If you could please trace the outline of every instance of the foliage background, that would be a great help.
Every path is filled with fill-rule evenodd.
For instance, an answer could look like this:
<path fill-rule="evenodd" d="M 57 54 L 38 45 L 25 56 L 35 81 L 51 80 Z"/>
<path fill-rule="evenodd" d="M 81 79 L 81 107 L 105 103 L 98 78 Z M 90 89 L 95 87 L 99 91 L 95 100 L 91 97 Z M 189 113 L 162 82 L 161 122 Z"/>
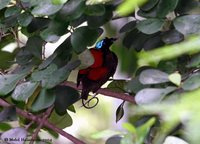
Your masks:
<path fill-rule="evenodd" d="M 124 99 L 124 93 L 132 100 L 128 103 L 124 107 L 124 103 L 119 104 L 119 108 L 109 109 L 110 104 L 101 104 L 88 112 L 83 112 L 84 116 L 89 118 L 89 123 L 96 125 L 98 130 L 106 129 L 110 116 L 116 115 L 116 121 L 118 121 L 126 114 L 125 120 L 129 123 L 123 123 L 123 131 L 106 131 L 98 133 L 92 136 L 84 129 L 79 135 L 80 139 L 86 143 L 100 142 L 109 144 L 116 143 L 125 144 L 156 143 L 163 143 L 168 144 L 170 140 L 175 143 L 187 143 L 198 144 L 200 140 L 199 123 L 200 118 L 199 109 L 199 80 L 200 76 L 199 71 L 200 58 L 199 54 L 200 48 L 200 4 L 199 0 L 145 0 L 128 0 L 124 1 L 118 0 L 45 0 L 41 1 L 33 0 L 0 0 L 0 67 L 1 71 L 0 80 L 0 85 L 1 111 L 0 115 L 1 133 L 1 139 L 14 137 L 13 132 L 19 133 L 20 138 L 38 138 L 38 132 L 43 126 L 26 119 L 19 112 L 17 108 L 31 113 L 39 118 L 45 117 L 44 121 L 49 121 L 57 127 L 61 129 L 71 126 L 74 120 L 70 115 L 76 115 L 75 109 L 79 109 L 79 93 L 75 87 L 71 87 L 67 82 L 71 81 L 75 82 L 76 74 L 78 69 L 86 67 L 92 64 L 93 59 L 87 48 L 93 46 L 96 41 L 106 36 L 111 37 L 118 37 L 119 40 L 112 46 L 112 50 L 117 54 L 120 64 L 118 69 L 119 75 L 114 77 L 110 84 L 105 86 L 115 94 L 121 95 L 120 99 Z M 57 42 L 63 35 L 64 37 L 60 45 L 53 45 L 52 48 L 56 50 L 50 50 L 49 44 Z M 44 127 L 44 130 L 50 132 L 55 138 L 59 135 L 52 129 Z M 15 106 L 15 108 L 5 106 L 5 101 Z M 19 127 L 11 125 L 12 121 L 17 121 Z M 7 47 L 13 46 L 13 51 L 7 51 Z M 47 51 L 53 51 L 53 53 L 46 55 Z M 83 119 L 79 119 L 77 123 L 82 123 Z M 117 134 L 118 135 L 110 138 L 111 134 Z M 125 76 L 119 78 L 122 74 Z M 111 129 L 115 126 L 111 125 Z"/>

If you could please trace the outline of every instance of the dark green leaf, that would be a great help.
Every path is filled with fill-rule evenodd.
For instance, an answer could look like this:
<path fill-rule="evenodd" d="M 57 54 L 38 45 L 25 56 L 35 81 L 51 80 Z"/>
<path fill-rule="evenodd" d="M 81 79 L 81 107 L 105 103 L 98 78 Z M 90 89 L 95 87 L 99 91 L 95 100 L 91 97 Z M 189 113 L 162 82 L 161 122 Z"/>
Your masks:
<path fill-rule="evenodd" d="M 24 76 L 24 74 L 10 74 L 6 75 L 0 75 L 0 95 L 6 95 L 12 91 L 15 87 L 19 80 L 23 78 Z"/>
<path fill-rule="evenodd" d="M 186 16 L 181 16 L 176 18 L 173 23 L 174 23 L 174 25 L 176 29 L 177 30 L 181 33 L 187 36 L 187 35 L 199 33 L 200 31 L 200 15 L 184 15 Z"/>
<path fill-rule="evenodd" d="M 107 139 L 105 144 L 121 144 L 121 140 L 123 136 L 118 135 L 114 135 L 116 136 L 113 136 Z"/>
<path fill-rule="evenodd" d="M 126 83 L 126 81 L 124 80 L 115 80 L 113 81 L 106 87 L 116 92 L 120 92 L 124 93 L 125 92 L 124 87 L 124 86 Z"/>
<path fill-rule="evenodd" d="M 25 65 L 25 64 L 29 63 L 33 56 L 27 49 L 26 51 L 24 47 L 23 46 L 17 54 L 16 57 L 16 62 L 21 65 Z"/>
<path fill-rule="evenodd" d="M 135 49 L 137 51 L 141 51 L 142 47 L 143 49 L 144 44 L 150 36 L 143 33 L 139 31 L 137 30 L 139 29 L 135 29 L 133 30 L 129 32 L 128 32 L 123 40 L 123 45 L 128 48 Z"/>
<path fill-rule="evenodd" d="M 168 87 L 164 89 L 158 88 L 147 88 L 143 89 L 136 94 L 135 99 L 135 100 L 138 105 L 142 105 L 149 104 L 158 103 L 168 94 L 176 89 L 176 87 Z"/>
<path fill-rule="evenodd" d="M 200 77 L 200 73 L 196 73 L 196 74 L 191 75 L 187 80 L 183 82 L 182 88 L 185 90 L 189 90 L 188 91 L 196 89 L 200 87 L 200 82 L 199 84 Z"/>
<path fill-rule="evenodd" d="M 150 18 L 152 19 L 147 19 L 139 22 L 137 25 L 138 30 L 139 30 L 144 33 L 147 34 L 152 34 L 157 32 L 160 31 L 164 23 L 164 20 L 162 19 Z"/>
<path fill-rule="evenodd" d="M 0 49 L 4 48 L 5 46 L 13 42 L 15 42 L 13 35 L 9 35 L 7 36 L 6 36 L 2 38 L 1 37 L 0 44 Z M 6 32 L 7 28 L 6 30 L 5 25 L 1 25 L 0 23 L 0 29 L 5 30 L 5 31 L 0 31 L 4 33 Z"/>
<path fill-rule="evenodd" d="M 50 65 L 55 58 L 56 58 L 57 54 L 55 53 L 50 56 L 40 64 L 38 68 L 40 69 L 40 70 L 45 68 Z"/>
<path fill-rule="evenodd" d="M 171 12 L 175 10 L 173 9 L 175 9 L 177 5 L 179 0 L 166 0 L 168 1 L 164 0 L 160 0 L 157 7 L 157 17 L 163 18 L 164 17 Z"/>
<path fill-rule="evenodd" d="M 195 54 L 197 55 L 192 56 L 190 61 L 189 62 L 186 66 L 188 68 L 196 67 L 199 68 L 200 66 L 200 54 Z"/>
<path fill-rule="evenodd" d="M 43 29 L 48 27 L 49 23 L 50 23 L 50 19 L 46 18 L 38 17 L 34 18 L 33 19 L 29 25 L 27 27 L 27 32 L 32 33 Z"/>
<path fill-rule="evenodd" d="M 175 11 L 179 14 L 181 15 L 190 14 L 200 14 L 199 7 L 199 1 L 197 0 L 188 0 L 190 1 L 186 0 L 179 0 L 178 6 L 177 6 Z"/>
<path fill-rule="evenodd" d="M 147 12 L 143 11 L 140 9 L 138 10 L 137 14 L 142 17 L 149 18 L 157 18 L 156 13 L 157 15 L 157 10 L 156 12 L 157 8 L 158 7 L 154 7 L 154 8 Z"/>
<path fill-rule="evenodd" d="M 49 89 L 54 87 L 62 82 L 67 79 L 71 71 L 80 65 L 80 61 L 76 60 L 78 61 L 69 62 L 68 64 L 61 68 L 57 70 L 50 74 L 51 75 L 47 78 L 49 79 L 44 80 L 43 86 Z"/>
<path fill-rule="evenodd" d="M 161 39 L 160 33 L 156 33 L 152 35 L 149 35 L 149 37 L 144 44 L 143 48 L 145 48 L 143 49 L 147 51 L 150 50 L 163 46 L 164 44 Z"/>
<path fill-rule="evenodd" d="M 54 125 L 61 129 L 63 129 L 72 125 L 72 119 L 68 113 L 64 114 L 66 115 L 61 116 L 56 113 L 55 110 L 54 110 L 49 118 L 49 122 L 53 123 Z"/>
<path fill-rule="evenodd" d="M 159 0 L 151 0 L 147 1 L 144 5 L 139 8 L 144 11 L 148 11 L 152 9 L 153 8 L 158 4 Z"/>
<path fill-rule="evenodd" d="M 167 73 L 172 73 L 177 70 L 177 63 L 178 65 L 177 59 L 171 59 L 173 60 L 160 61 L 157 68 L 162 71 L 166 72 Z"/>
<path fill-rule="evenodd" d="M 139 77 L 139 81 L 143 84 L 155 84 L 169 82 L 168 75 L 167 73 L 154 69 L 149 69 L 142 71 Z"/>
<path fill-rule="evenodd" d="M 1 123 L 0 121 L 0 130 L 2 131 L 6 131 L 12 128 L 10 124 L 6 123 Z"/>
<path fill-rule="evenodd" d="M 55 110 L 59 115 L 63 115 L 67 112 L 67 108 L 73 104 L 80 99 L 80 95 L 77 90 L 74 89 L 70 87 L 66 86 L 58 86 L 55 88 L 56 94 L 55 106 Z"/>
<path fill-rule="evenodd" d="M 116 122 L 118 122 L 124 115 L 124 105 L 125 101 L 123 101 L 119 106 L 116 111 Z"/>
<path fill-rule="evenodd" d="M 12 94 L 12 98 L 15 100 L 20 101 L 25 101 L 31 96 L 32 96 L 36 89 L 38 88 L 39 84 L 40 83 L 32 82 L 25 82 L 23 83 L 22 83 L 17 86 Z"/>
<path fill-rule="evenodd" d="M 51 90 L 42 89 L 40 93 L 37 97 L 37 98 L 34 102 L 31 108 L 31 110 L 35 112 L 38 111 L 42 110 L 51 106 L 54 102 L 56 98 L 55 91 Z"/>
<path fill-rule="evenodd" d="M 68 23 L 63 22 L 51 21 L 47 29 L 43 30 L 40 34 L 40 35 L 45 41 L 50 42 L 56 42 L 60 37 L 61 36 L 67 33 L 68 32 L 67 27 L 68 27 Z"/>
<path fill-rule="evenodd" d="M 0 0 L 0 10 L 4 8 L 8 5 L 11 0 Z"/>
<path fill-rule="evenodd" d="M 4 51 L 0 51 L 0 69 L 6 69 L 10 67 L 14 62 L 14 54 L 9 52 Z"/>
<path fill-rule="evenodd" d="M 16 121 L 17 120 L 16 113 L 16 109 L 13 107 L 7 107 L 3 108 L 3 109 L 0 113 L 0 122 L 11 121 Z"/>
<path fill-rule="evenodd" d="M 84 51 L 87 47 L 88 46 L 90 46 L 94 44 L 99 36 L 103 33 L 103 30 L 101 28 L 95 29 L 90 29 L 89 27 L 85 26 L 83 27 L 77 28 L 72 34 L 71 38 L 71 42 L 74 49 L 77 53 L 80 53 Z"/>
<path fill-rule="evenodd" d="M 184 40 L 184 35 L 179 32 L 176 30 L 170 30 L 166 32 L 162 35 L 162 41 L 166 43 L 167 44 L 172 44 L 180 42 Z"/>
<path fill-rule="evenodd" d="M 125 89 L 129 92 L 137 93 L 139 91 L 145 88 L 149 87 L 149 86 L 141 84 L 139 80 L 139 77 L 138 76 L 136 77 L 130 81 L 128 83 L 125 87 Z"/>
<path fill-rule="evenodd" d="M 105 13 L 105 9 L 104 5 L 88 5 L 85 10 L 85 14 L 91 16 L 100 16 L 104 14 Z"/>
<path fill-rule="evenodd" d="M 29 25 L 33 19 L 33 16 L 26 12 L 25 12 L 21 14 L 20 14 L 17 19 L 18 19 L 18 23 L 22 26 L 25 27 Z"/>
<path fill-rule="evenodd" d="M 82 0 L 71 0 L 67 2 L 58 13 L 56 17 L 56 19 L 64 21 L 68 21 L 73 20 L 78 18 L 83 14 L 85 6 L 85 2 Z"/>
<path fill-rule="evenodd" d="M 25 47 L 26 51 L 27 50 L 36 57 L 40 59 L 42 58 L 42 47 L 44 43 L 44 42 L 40 37 L 36 36 L 33 36 L 29 38 Z"/>
<path fill-rule="evenodd" d="M 25 128 L 16 127 L 16 128 L 11 129 L 2 133 L 1 137 L 0 135 L 1 140 L 2 140 L 7 143 L 19 144 L 23 144 L 24 143 L 23 139 L 26 139 L 28 133 Z M 20 140 L 15 142 L 16 141 L 13 140 Z M 14 141 L 15 143 L 12 142 Z"/>
<path fill-rule="evenodd" d="M 129 22 L 122 27 L 119 32 L 121 33 L 128 32 L 134 29 L 136 25 L 136 21 L 132 21 L 130 22 Z"/>
<path fill-rule="evenodd" d="M 40 15 L 44 16 L 47 15 L 51 15 L 57 12 L 61 9 L 63 5 L 56 5 L 52 4 L 51 0 L 41 0 L 43 1 L 38 1 L 39 3 L 33 8 L 32 13 L 34 15 Z"/>
<path fill-rule="evenodd" d="M 127 73 L 132 74 L 134 71 L 135 73 L 135 71 L 137 67 L 137 55 L 134 49 L 128 49 L 120 45 L 116 44 L 115 46 L 115 43 L 112 47 L 112 50 L 116 53 L 118 57 L 121 61 L 121 70 Z"/>
<path fill-rule="evenodd" d="M 88 16 L 87 18 L 88 26 L 92 28 L 97 28 L 103 25 L 109 21 L 112 17 L 113 15 L 111 9 L 112 8 L 106 8 L 106 10 L 104 14 L 105 15 L 99 16 Z"/>
<path fill-rule="evenodd" d="M 21 8 L 20 8 L 16 6 L 12 6 L 12 7 L 7 8 L 4 14 L 5 17 L 9 17 L 15 15 L 15 14 L 19 14 L 21 12 Z"/>

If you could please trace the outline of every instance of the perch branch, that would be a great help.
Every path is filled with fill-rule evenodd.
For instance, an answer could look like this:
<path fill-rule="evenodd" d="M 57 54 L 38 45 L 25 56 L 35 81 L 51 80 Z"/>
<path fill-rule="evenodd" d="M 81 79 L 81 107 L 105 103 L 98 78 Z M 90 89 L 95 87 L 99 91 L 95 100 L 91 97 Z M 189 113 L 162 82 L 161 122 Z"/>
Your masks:
<path fill-rule="evenodd" d="M 117 92 L 115 92 L 107 88 L 101 88 L 96 92 L 99 94 L 101 94 L 107 96 L 116 98 L 124 100 L 129 102 L 135 104 L 135 100 L 134 97 L 123 93 Z M 78 88 L 75 83 L 67 81 L 68 82 L 64 82 L 63 85 L 68 86 L 69 86 L 75 89 L 79 90 L 83 89 L 82 88 L 81 84 Z"/>
<path fill-rule="evenodd" d="M 80 140 L 66 132 L 61 129 L 57 128 L 54 124 L 51 123 L 47 120 L 44 121 L 44 126 L 51 129 L 56 132 L 62 135 L 71 141 L 75 144 L 85 144 L 84 142 Z M 18 114 L 30 120 L 34 121 L 39 124 L 42 122 L 42 118 L 39 117 L 27 112 L 20 109 L 16 107 L 16 110 L 17 114 Z M 2 99 L 0 97 L 0 106 L 5 107 L 6 107 L 13 106 Z"/>

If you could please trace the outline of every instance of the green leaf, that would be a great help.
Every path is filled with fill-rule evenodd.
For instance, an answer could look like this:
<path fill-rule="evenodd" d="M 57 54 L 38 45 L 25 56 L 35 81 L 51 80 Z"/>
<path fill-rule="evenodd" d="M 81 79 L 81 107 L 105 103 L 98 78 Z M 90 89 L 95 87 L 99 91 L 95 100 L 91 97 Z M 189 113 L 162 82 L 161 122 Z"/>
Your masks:
<path fill-rule="evenodd" d="M 162 88 L 147 88 L 143 89 L 136 94 L 135 99 L 136 103 L 139 105 L 151 104 L 155 103 L 159 103 L 166 95 L 170 93 L 176 89 L 176 87 L 170 87 L 170 86 L 164 89 Z"/>
<path fill-rule="evenodd" d="M 78 28 L 72 33 L 71 38 L 71 42 L 74 49 L 77 53 L 80 53 L 84 51 L 87 47 L 88 46 L 90 46 L 94 44 L 99 36 L 103 33 L 103 30 L 101 28 L 95 29 L 91 29 L 87 26 L 82 27 Z M 86 36 L 87 34 L 87 38 Z"/>
<path fill-rule="evenodd" d="M 123 122 L 122 127 L 130 132 L 130 133 L 137 134 L 137 131 L 135 127 L 130 123 L 124 123 Z"/>
<path fill-rule="evenodd" d="M 15 55 L 12 53 L 4 51 L 0 51 L 0 68 L 3 69 L 7 69 L 8 68 L 14 63 Z"/>
<path fill-rule="evenodd" d="M 52 0 L 52 4 L 59 5 L 66 3 L 68 0 Z"/>
<path fill-rule="evenodd" d="M 110 21 L 112 19 L 113 13 L 111 9 L 112 8 L 107 7 L 104 14 L 100 16 L 87 16 L 87 22 L 89 27 L 92 28 L 98 28 Z"/>
<path fill-rule="evenodd" d="M 25 75 L 23 74 L 10 74 L 6 75 L 0 75 L 0 95 L 6 95 L 12 91 L 14 89 L 20 79 L 21 80 Z"/>
<path fill-rule="evenodd" d="M 152 19 L 147 19 L 139 22 L 137 25 L 138 30 L 139 30 L 144 33 L 147 34 L 152 34 L 157 32 L 161 30 L 163 25 L 165 21 L 162 19 L 150 18 Z"/>
<path fill-rule="evenodd" d="M 33 82 L 26 82 L 19 84 L 15 89 L 11 96 L 12 96 L 12 98 L 18 101 L 25 101 L 31 96 L 32 96 L 35 91 L 39 85 L 39 83 Z"/>
<path fill-rule="evenodd" d="M 149 69 L 142 71 L 139 77 L 139 81 L 143 84 L 153 84 L 164 83 L 169 81 L 168 76 L 168 74 L 159 70 L 153 69 Z"/>
<path fill-rule="evenodd" d="M 93 16 L 100 16 L 104 14 L 105 13 L 105 9 L 104 5 L 88 5 L 85 10 L 86 11 L 84 11 L 86 15 Z"/>
<path fill-rule="evenodd" d="M 7 107 L 3 108 L 3 109 L 0 113 L 0 123 L 3 122 L 4 122 L 7 121 L 5 122 L 10 121 L 16 121 L 17 120 L 16 111 L 15 107 Z"/>
<path fill-rule="evenodd" d="M 54 87 L 62 82 L 67 79 L 71 71 L 80 65 L 80 61 L 77 60 L 77 61 L 70 62 L 66 65 L 50 74 L 51 75 L 47 78 L 49 79 L 45 79 L 42 85 L 43 87 L 44 85 L 44 87 L 49 89 Z"/>
<path fill-rule="evenodd" d="M 68 23 L 61 22 L 55 21 L 51 21 L 49 24 L 48 28 L 47 28 L 40 33 L 40 36 L 47 42 L 56 42 L 60 37 L 61 36 L 67 33 L 68 32 L 67 27 L 68 27 Z"/>
<path fill-rule="evenodd" d="M 200 54 L 197 54 L 193 56 L 192 55 L 191 59 L 186 66 L 188 68 L 196 67 L 199 68 L 200 66 Z"/>
<path fill-rule="evenodd" d="M 39 3 L 33 8 L 31 12 L 32 12 L 33 15 L 39 15 L 43 16 L 48 15 L 48 16 L 53 14 L 57 12 L 61 9 L 63 5 L 53 5 L 51 1 L 52 0 L 41 0 L 43 1 L 38 1 Z"/>
<path fill-rule="evenodd" d="M 144 85 L 140 83 L 139 78 L 138 76 L 134 78 L 125 85 L 125 89 L 126 91 L 136 93 L 145 88 L 146 88 L 150 87 L 148 85 Z"/>
<path fill-rule="evenodd" d="M 32 105 L 31 108 L 32 111 L 35 112 L 42 110 L 49 107 L 54 103 L 56 98 L 55 91 L 51 90 L 42 89 L 40 93 L 37 97 L 37 98 Z"/>
<path fill-rule="evenodd" d="M 130 22 L 129 22 L 122 27 L 119 32 L 121 33 L 128 32 L 134 29 L 136 25 L 136 21 L 132 21 Z"/>
<path fill-rule="evenodd" d="M 55 89 L 56 95 L 55 106 L 55 110 L 59 115 L 63 115 L 67 112 L 67 108 L 73 104 L 80 99 L 80 95 L 77 90 L 76 90 L 73 88 L 66 86 L 57 86 Z"/>
<path fill-rule="evenodd" d="M 0 10 L 4 8 L 8 5 L 11 0 L 0 0 Z"/>
<path fill-rule="evenodd" d="M 187 36 L 187 35 L 199 33 L 200 31 L 200 15 L 184 15 L 186 16 L 181 16 L 176 18 L 173 22 L 174 25 L 176 29 L 177 30 L 181 33 Z"/>
<path fill-rule="evenodd" d="M 0 131 L 6 131 L 12 128 L 10 124 L 6 123 L 2 123 L 1 121 L 0 126 Z"/>
<path fill-rule="evenodd" d="M 29 25 L 33 19 L 33 18 L 34 17 L 27 12 L 23 12 L 25 13 L 21 13 L 18 17 L 17 16 L 18 22 L 21 26 L 25 27 Z"/>
<path fill-rule="evenodd" d="M 83 14 L 85 7 L 85 1 L 83 0 L 71 0 L 67 2 L 58 13 L 56 16 L 56 19 L 59 20 L 66 21 L 70 21 L 78 18 Z"/>
<path fill-rule="evenodd" d="M 167 44 L 172 44 L 180 42 L 184 40 L 184 35 L 179 32 L 176 30 L 170 30 L 166 32 L 162 35 L 162 41 L 166 43 Z"/>
<path fill-rule="evenodd" d="M 124 138 L 123 136 L 120 142 L 120 144 L 135 144 L 135 142 L 133 141 L 135 138 L 133 134 L 132 133 L 128 133 L 124 135 Z M 140 143 L 139 142 L 139 144 L 140 144 Z"/>
<path fill-rule="evenodd" d="M 2 133 L 0 137 L 4 142 L 9 143 L 17 144 L 22 144 L 24 143 L 23 139 L 26 139 L 28 133 L 26 129 L 24 128 L 17 127 L 12 129 L 11 129 Z M 18 143 L 16 143 L 14 140 L 15 140 L 20 140 L 16 142 Z M 14 141 L 14 143 L 12 142 Z"/>
<path fill-rule="evenodd" d="M 123 101 L 119 106 L 116 111 L 116 124 L 124 115 L 124 105 L 125 101 Z"/>
<path fill-rule="evenodd" d="M 86 0 L 86 5 L 93 5 L 100 4 L 104 4 L 111 1 L 113 0 L 99 0 L 101 1 L 97 0 Z"/>
<path fill-rule="evenodd" d="M 154 117 L 152 118 L 146 122 L 146 123 L 141 126 L 137 128 L 137 143 L 141 144 L 145 141 L 144 140 L 149 132 L 150 128 L 153 126 L 156 121 L 156 120 Z"/>
<path fill-rule="evenodd" d="M 54 64 L 49 65 L 46 69 L 40 71 L 36 71 L 32 73 L 31 77 L 33 81 L 40 81 L 48 79 L 53 72 L 57 70 L 57 66 Z"/>
<path fill-rule="evenodd" d="M 38 36 L 33 36 L 29 38 L 26 44 L 25 50 L 26 49 L 27 50 L 35 56 L 40 59 L 42 58 L 42 47 L 44 43 L 44 41 Z"/>
<path fill-rule="evenodd" d="M 22 47 L 18 52 L 16 56 L 16 62 L 21 65 L 24 65 L 30 62 L 33 56 L 29 51 L 24 48 L 26 47 Z"/>
<path fill-rule="evenodd" d="M 200 87 L 200 82 L 199 84 L 200 77 L 200 73 L 196 73 L 196 74 L 191 75 L 189 78 L 184 81 L 182 87 L 183 89 L 188 91 L 193 90 L 194 90 Z"/>
<path fill-rule="evenodd" d="M 148 0 L 145 4 L 140 7 L 140 9 L 144 11 L 148 11 L 152 9 L 153 8 L 158 4 L 159 0 Z"/>
<path fill-rule="evenodd" d="M 115 80 L 111 82 L 107 87 L 107 88 L 111 89 L 111 90 L 116 92 L 120 92 L 124 93 L 125 92 L 124 87 L 126 83 L 126 81 L 124 80 Z"/>
<path fill-rule="evenodd" d="M 137 9 L 138 5 L 140 5 L 144 3 L 145 2 L 147 1 L 145 0 L 127 0 L 125 1 L 120 5 L 119 6 L 117 9 L 117 11 L 120 15 L 124 16 L 132 13 L 135 9 L 136 7 Z"/>
<path fill-rule="evenodd" d="M 181 82 L 181 75 L 177 72 L 174 73 L 169 75 L 169 80 L 173 83 L 178 86 L 180 86 Z"/>
<path fill-rule="evenodd" d="M 116 136 L 113 136 L 107 139 L 105 144 L 121 144 L 121 140 L 123 136 L 118 135 L 114 135 Z"/>
<path fill-rule="evenodd" d="M 180 0 L 166 0 L 168 1 L 164 0 L 160 0 L 158 5 L 157 8 L 157 17 L 163 18 L 168 14 L 173 11 L 174 11 L 174 10 L 176 7 L 179 1 Z"/>
<path fill-rule="evenodd" d="M 148 52 L 142 52 L 138 54 L 139 60 L 138 59 L 138 64 L 141 65 L 154 64 L 162 60 L 167 60 L 179 57 L 180 56 L 186 54 L 196 53 L 200 51 L 200 46 L 199 48 L 200 43 L 200 39 L 199 36 L 196 36 L 177 44 L 163 46 L 163 47 L 158 49 L 152 50 Z"/>
<path fill-rule="evenodd" d="M 12 7 L 7 8 L 4 14 L 5 17 L 9 17 L 20 13 L 21 12 L 21 8 L 20 8 L 16 6 L 12 6 Z"/>
<path fill-rule="evenodd" d="M 49 118 L 49 122 L 53 123 L 55 126 L 61 129 L 63 129 L 72 125 L 72 119 L 68 113 L 64 114 L 66 115 L 61 116 L 56 113 L 55 110 L 54 110 L 50 116 Z"/>

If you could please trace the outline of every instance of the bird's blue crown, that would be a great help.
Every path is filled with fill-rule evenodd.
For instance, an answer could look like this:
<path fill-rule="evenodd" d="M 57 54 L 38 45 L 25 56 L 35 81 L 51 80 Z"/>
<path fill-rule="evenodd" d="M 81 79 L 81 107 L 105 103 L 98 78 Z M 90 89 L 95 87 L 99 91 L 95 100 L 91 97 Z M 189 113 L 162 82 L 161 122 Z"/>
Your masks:
<path fill-rule="evenodd" d="M 98 42 L 97 42 L 95 47 L 98 49 L 102 48 L 104 44 L 104 40 L 105 39 L 101 40 Z"/>

